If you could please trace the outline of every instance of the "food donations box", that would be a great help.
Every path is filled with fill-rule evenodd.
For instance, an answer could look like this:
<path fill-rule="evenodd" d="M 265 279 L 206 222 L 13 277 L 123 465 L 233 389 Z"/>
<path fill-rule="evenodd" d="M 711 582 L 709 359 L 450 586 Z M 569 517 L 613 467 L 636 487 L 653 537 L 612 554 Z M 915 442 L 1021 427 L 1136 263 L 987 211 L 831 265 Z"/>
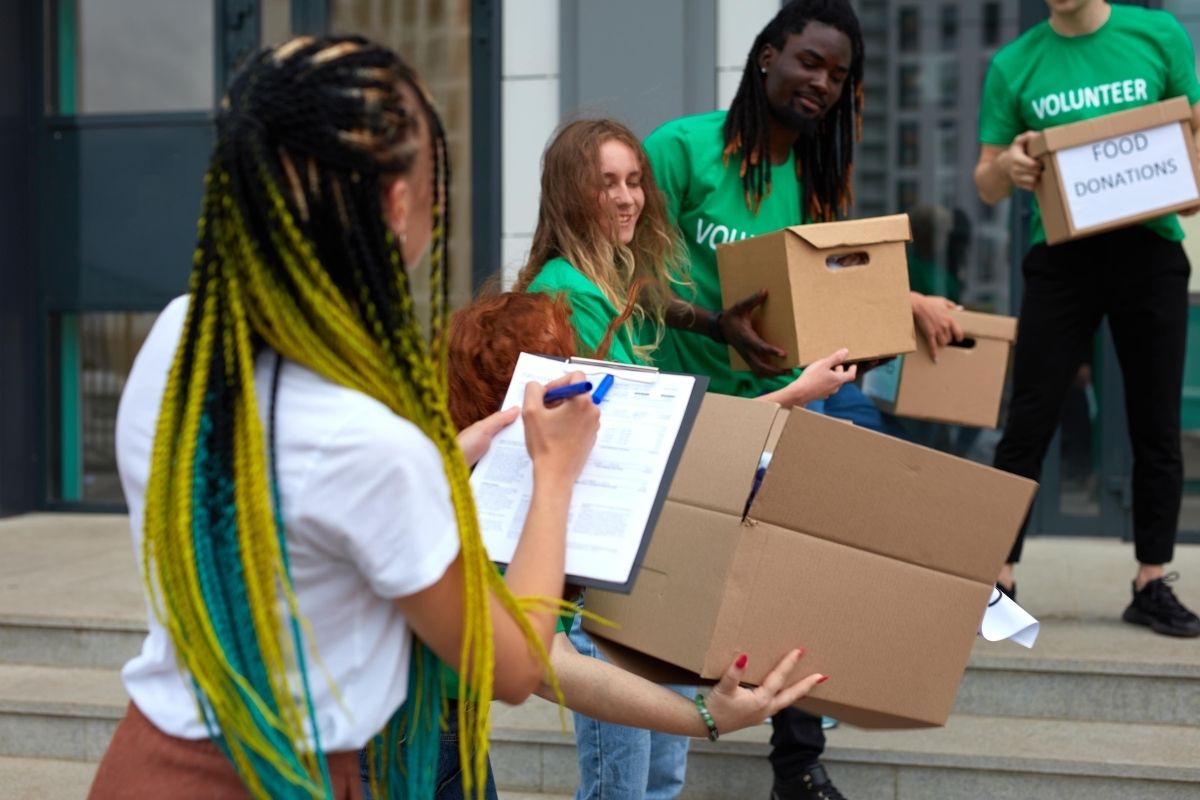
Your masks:
<path fill-rule="evenodd" d="M 779 367 L 805 366 L 844 347 L 849 349 L 848 361 L 862 361 L 913 351 L 915 347 L 905 244 L 912 236 L 906 214 L 885 217 L 795 226 L 716 247 L 722 297 L 727 305 L 767 288 L 768 297 L 755 318 L 756 331 L 767 341 L 787 351 L 787 358 L 774 360 Z M 734 369 L 749 369 L 739 354 L 731 346 L 730 357 Z"/>
<path fill-rule="evenodd" d="M 1185 97 L 1176 98 L 1084 121 L 1048 128 L 1029 143 L 1029 155 L 1043 160 L 1044 170 L 1036 191 L 1048 244 L 1055 244 L 1141 222 L 1200 202 L 1200 167 L 1191 123 L 1191 109 Z"/>
<path fill-rule="evenodd" d="M 709 394 L 701 408 L 632 594 L 588 591 L 587 608 L 617 625 L 613 629 L 586 619 L 584 626 L 615 663 L 654 680 L 699 683 L 717 681 L 740 652 L 749 653 L 745 682 L 757 684 L 790 648 L 807 649 L 793 678 L 819 671 L 831 677 L 797 705 L 866 728 L 910 728 L 942 725 L 948 717 L 995 580 L 1035 493 L 1036 483 L 807 411 L 787 411 L 767 402 Z M 746 507 L 763 450 L 774 452 L 758 492 Z"/>
<path fill-rule="evenodd" d="M 863 378 L 862 388 L 881 408 L 898 416 L 992 429 L 998 425 L 1002 395 L 1012 346 L 1016 336 L 1017 320 L 1012 317 L 957 310 L 950 312 L 964 330 L 965 339 L 939 349 L 937 364 L 933 361 L 924 337 L 918 336 L 916 352 L 898 357 L 869 371 Z"/>

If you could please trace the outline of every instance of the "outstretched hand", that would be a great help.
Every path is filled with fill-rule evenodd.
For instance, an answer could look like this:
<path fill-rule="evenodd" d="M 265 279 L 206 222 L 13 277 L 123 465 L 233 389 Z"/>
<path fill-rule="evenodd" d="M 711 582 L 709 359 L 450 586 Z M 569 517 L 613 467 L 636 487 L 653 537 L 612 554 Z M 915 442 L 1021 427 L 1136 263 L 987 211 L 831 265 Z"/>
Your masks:
<path fill-rule="evenodd" d="M 790 684 L 785 683 L 803 654 L 803 649 L 796 649 L 788 652 L 764 678 L 758 687 L 748 688 L 740 685 L 748 659 L 745 654 L 737 658 L 706 697 L 706 704 L 719 733 L 724 734 L 761 723 L 765 718 L 796 702 L 805 696 L 818 684 L 826 680 L 827 676 L 815 673 Z"/>
<path fill-rule="evenodd" d="M 727 343 L 736 349 L 757 376 L 772 377 L 788 373 L 789 369 L 777 366 L 771 362 L 770 358 L 784 358 L 788 355 L 784 350 L 763 340 L 758 334 L 753 326 L 752 318 L 755 312 L 767 299 L 767 290 L 761 290 L 725 308 L 720 317 L 719 324 L 721 333 Z"/>

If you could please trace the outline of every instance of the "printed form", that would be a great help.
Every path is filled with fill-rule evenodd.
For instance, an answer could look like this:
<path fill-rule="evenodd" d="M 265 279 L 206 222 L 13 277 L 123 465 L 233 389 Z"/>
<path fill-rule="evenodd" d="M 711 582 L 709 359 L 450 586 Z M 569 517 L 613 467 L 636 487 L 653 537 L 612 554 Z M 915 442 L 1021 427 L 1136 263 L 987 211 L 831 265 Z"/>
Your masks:
<path fill-rule="evenodd" d="M 527 381 L 550 382 L 573 370 L 583 371 L 594 385 L 608 372 L 616 379 L 600 406 L 601 420 L 597 441 L 574 488 L 568 519 L 566 573 L 570 579 L 622 584 L 628 582 L 644 536 L 649 536 L 647 525 L 679 431 L 687 413 L 695 381 L 693 376 L 623 370 L 618 365 L 572 364 L 560 360 L 521 353 L 502 408 L 521 404 Z M 511 560 L 522 530 L 532 494 L 532 464 L 525 447 L 523 423 L 520 418 L 494 439 L 487 454 L 478 463 L 471 478 L 483 539 L 491 560 L 504 564 Z"/>

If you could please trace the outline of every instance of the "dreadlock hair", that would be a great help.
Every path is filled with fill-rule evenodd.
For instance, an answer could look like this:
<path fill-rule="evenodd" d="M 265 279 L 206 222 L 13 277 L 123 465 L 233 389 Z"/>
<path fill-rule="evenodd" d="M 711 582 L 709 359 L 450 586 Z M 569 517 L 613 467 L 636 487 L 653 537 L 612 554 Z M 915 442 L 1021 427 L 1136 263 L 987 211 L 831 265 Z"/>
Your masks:
<path fill-rule="evenodd" d="M 255 354 L 265 348 L 377 400 L 418 427 L 440 451 L 460 533 L 465 589 L 460 678 L 474 702 L 458 704 L 465 788 L 482 797 L 493 658 L 489 587 L 521 625 L 536 652 L 549 661 L 525 615 L 487 559 L 447 403 L 445 331 L 449 210 L 447 146 L 438 116 L 415 73 L 393 52 L 358 37 L 300 38 L 259 53 L 233 80 L 217 119 L 217 137 L 205 182 L 186 320 L 160 407 L 147 490 L 143 563 L 152 605 L 193 683 L 203 720 L 253 796 L 260 798 L 325 797 L 332 791 L 312 701 L 304 644 L 306 626 L 297 609 L 274 470 L 274 435 L 265 446 L 254 383 Z M 438 663 L 431 650 L 415 640 L 406 702 L 369 748 L 373 785 L 378 797 L 431 797 L 439 724 L 443 708 Z M 413 174 L 427 137 L 432 174 L 432 319 L 429 344 L 415 314 L 401 251 L 385 220 L 384 192 L 396 178 Z M 401 736 L 406 740 L 404 762 L 399 757 Z"/>
<path fill-rule="evenodd" d="M 677 227 L 669 220 L 664 196 L 658 186 L 644 148 L 629 128 L 612 119 L 575 120 L 562 127 L 550 142 L 543 156 L 538 219 L 528 258 L 513 287 L 517 291 L 525 291 L 548 261 L 560 256 L 594 283 L 616 309 L 629 309 L 610 324 L 602 350 L 620 328 L 628 330 L 636 357 L 649 360 L 659 341 L 640 346 L 632 333 L 633 325 L 651 321 L 661 341 L 666 309 L 672 295 L 672 284 L 686 281 L 682 244 Z M 645 201 L 628 247 L 619 241 L 616 224 L 601 200 L 605 191 L 600 161 L 600 147 L 611 140 L 628 146 L 637 159 Z M 626 303 L 631 295 L 636 302 Z"/>
<path fill-rule="evenodd" d="M 864 47 L 859 22 L 848 0 L 793 0 L 780 10 L 756 38 L 749 52 L 739 87 L 728 112 L 723 131 L 725 161 L 738 157 L 747 207 L 755 213 L 770 190 L 770 111 L 758 59 L 767 45 L 782 51 L 789 36 L 801 33 L 810 22 L 820 22 L 841 31 L 850 39 L 852 54 L 850 70 L 837 103 L 818 123 L 814 136 L 800 136 L 794 146 L 797 178 L 804 181 L 800 212 L 806 221 L 830 221 L 847 212 L 852 199 L 853 146 L 860 140 L 864 97 L 862 80 L 863 76 Z"/>

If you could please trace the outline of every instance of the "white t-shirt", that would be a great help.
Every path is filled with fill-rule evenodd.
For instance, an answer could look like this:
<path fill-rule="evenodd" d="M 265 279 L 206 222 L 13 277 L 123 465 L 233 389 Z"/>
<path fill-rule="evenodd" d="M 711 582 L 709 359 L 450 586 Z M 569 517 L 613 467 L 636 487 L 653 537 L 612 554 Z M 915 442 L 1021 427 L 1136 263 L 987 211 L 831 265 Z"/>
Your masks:
<path fill-rule="evenodd" d="M 406 621 L 391 599 L 416 593 L 436 583 L 458 554 L 459 542 L 449 489 L 438 450 L 422 432 L 372 398 L 333 383 L 294 362 L 282 362 L 276 410 L 277 467 L 288 558 L 300 610 L 311 624 L 312 636 L 306 638 L 306 663 L 323 750 L 333 752 L 359 749 L 380 729 L 405 700 L 412 640 Z M 174 299 L 160 315 L 134 364 L 119 405 L 116 429 L 117 464 L 129 510 L 135 548 L 140 565 L 146 488 L 158 410 L 187 310 L 188 296 Z M 169 635 L 150 612 L 148 634 L 140 654 L 127 663 L 121 675 L 132 701 L 160 730 L 189 740 L 208 737 L 189 683 L 181 677 Z M 255 366 L 256 394 L 266 433 L 275 353 L 263 352 Z M 343 699 L 339 705 L 314 654 L 317 650 Z M 279 609 L 286 626 L 286 606 L 281 598 Z"/>

